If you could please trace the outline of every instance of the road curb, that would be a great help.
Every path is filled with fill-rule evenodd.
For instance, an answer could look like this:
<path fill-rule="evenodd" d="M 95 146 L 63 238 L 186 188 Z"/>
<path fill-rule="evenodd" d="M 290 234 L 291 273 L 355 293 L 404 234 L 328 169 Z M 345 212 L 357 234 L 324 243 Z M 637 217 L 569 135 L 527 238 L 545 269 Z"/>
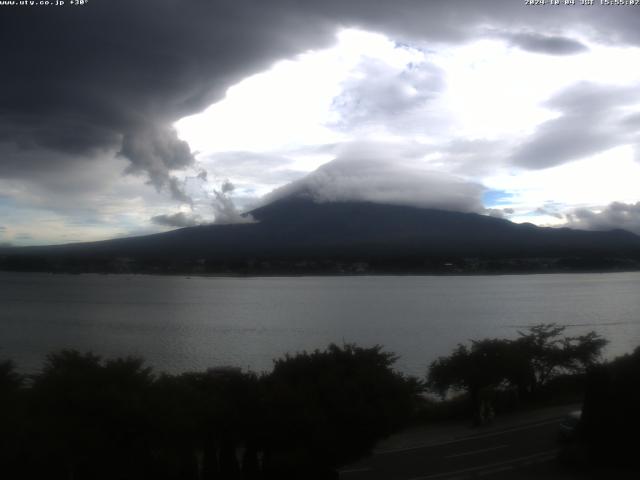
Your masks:
<path fill-rule="evenodd" d="M 497 425 L 481 431 L 470 431 L 441 438 L 399 447 L 376 450 L 372 451 L 372 456 L 382 455 L 404 451 L 408 451 L 422 448 L 449 444 L 476 438 L 482 438 L 497 435 L 511 431 L 517 431 L 521 429 L 534 428 L 539 425 L 539 426 L 561 421 L 566 413 L 555 412 L 555 413 L 541 419 L 530 421 L 524 418 L 519 422 L 514 422 L 509 425 Z M 569 411 L 573 409 L 579 408 L 579 404 L 572 404 L 557 408 Z"/>

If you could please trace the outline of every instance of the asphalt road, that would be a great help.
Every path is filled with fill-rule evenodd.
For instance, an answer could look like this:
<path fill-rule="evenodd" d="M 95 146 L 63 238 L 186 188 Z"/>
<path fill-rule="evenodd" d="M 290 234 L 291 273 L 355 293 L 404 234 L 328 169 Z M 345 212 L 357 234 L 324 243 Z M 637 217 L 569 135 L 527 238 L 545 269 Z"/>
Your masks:
<path fill-rule="evenodd" d="M 472 478 L 522 478 L 534 475 L 536 471 L 552 469 L 559 447 L 557 440 L 559 419 L 554 418 L 527 425 L 522 425 L 431 445 L 380 452 L 340 471 L 341 480 L 436 480 Z"/>

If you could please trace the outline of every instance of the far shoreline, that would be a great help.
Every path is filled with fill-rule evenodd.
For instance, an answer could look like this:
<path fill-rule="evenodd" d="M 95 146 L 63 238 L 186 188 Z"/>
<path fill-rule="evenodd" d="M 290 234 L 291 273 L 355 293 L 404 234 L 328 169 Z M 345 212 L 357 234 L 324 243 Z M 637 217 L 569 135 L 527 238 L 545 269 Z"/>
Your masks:
<path fill-rule="evenodd" d="M 606 270 L 556 270 L 534 271 L 505 271 L 501 272 L 489 271 L 457 272 L 374 272 L 360 273 L 346 272 L 342 273 L 338 272 L 280 273 L 248 273 L 222 272 L 218 273 L 186 272 L 151 272 L 147 271 L 115 272 L 85 271 L 80 272 L 68 271 L 44 271 L 0 270 L 0 274 L 38 274 L 72 276 L 84 275 L 99 276 L 131 276 L 201 278 L 229 278 L 238 279 L 261 278 L 342 278 L 367 277 L 371 278 L 378 277 L 487 277 L 555 275 L 596 275 L 640 273 L 640 269 Z"/>

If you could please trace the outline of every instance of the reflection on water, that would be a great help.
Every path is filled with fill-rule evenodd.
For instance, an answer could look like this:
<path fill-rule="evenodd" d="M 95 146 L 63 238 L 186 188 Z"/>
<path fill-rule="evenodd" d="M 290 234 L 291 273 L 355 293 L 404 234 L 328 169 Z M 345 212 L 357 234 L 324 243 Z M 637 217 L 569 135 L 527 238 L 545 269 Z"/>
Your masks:
<path fill-rule="evenodd" d="M 628 352 L 640 343 L 640 273 L 438 277 L 432 276 L 214 278 L 199 277 L 19 274 L 0 272 L 0 357 L 13 357 L 24 371 L 37 369 L 46 353 L 63 347 L 90 350 L 105 356 L 140 354 L 161 371 L 178 371 L 220 365 L 235 365 L 259 371 L 271 369 L 272 359 L 289 352 L 323 348 L 329 343 L 355 342 L 364 346 L 380 344 L 402 356 L 396 366 L 405 372 L 423 376 L 431 359 L 448 352 L 456 343 L 482 337 L 515 337 L 519 329 L 541 322 L 556 322 L 568 326 L 567 334 L 578 334 L 594 329 L 611 341 L 605 352 L 610 356 Z"/>

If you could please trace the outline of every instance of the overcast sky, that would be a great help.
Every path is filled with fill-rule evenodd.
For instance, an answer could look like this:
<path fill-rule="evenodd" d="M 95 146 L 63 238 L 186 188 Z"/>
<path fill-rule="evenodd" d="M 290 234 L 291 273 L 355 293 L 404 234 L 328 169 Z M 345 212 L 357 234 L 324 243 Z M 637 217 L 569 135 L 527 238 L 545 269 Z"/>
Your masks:
<path fill-rule="evenodd" d="M 82 6 L 0 6 L 0 244 L 26 245 L 90 240 L 154 232 L 211 221 L 236 222 L 242 210 L 303 189 L 319 201 L 362 200 L 475 212 L 544 225 L 565 225 L 590 229 L 624 228 L 640 232 L 640 6 L 560 4 L 527 6 L 524 0 L 447 1 L 403 0 L 91 0 Z"/>

